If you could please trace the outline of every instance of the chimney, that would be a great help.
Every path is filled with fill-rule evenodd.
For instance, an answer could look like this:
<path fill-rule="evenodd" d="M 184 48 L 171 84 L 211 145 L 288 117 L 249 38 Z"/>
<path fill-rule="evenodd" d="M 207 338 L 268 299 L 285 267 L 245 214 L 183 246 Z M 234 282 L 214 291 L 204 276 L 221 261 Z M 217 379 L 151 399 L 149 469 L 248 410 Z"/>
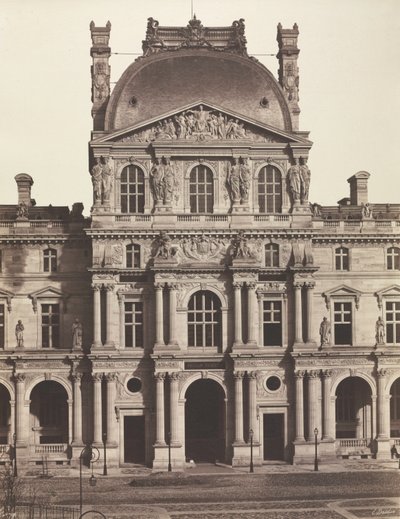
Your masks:
<path fill-rule="evenodd" d="M 32 177 L 25 173 L 20 173 L 14 177 L 17 184 L 18 196 L 18 204 L 25 203 L 28 208 L 32 205 L 31 196 L 31 187 L 34 183 Z"/>
<path fill-rule="evenodd" d="M 360 171 L 348 179 L 350 186 L 350 205 L 360 206 L 368 203 L 368 180 L 370 176 L 369 172 L 364 171 Z"/>

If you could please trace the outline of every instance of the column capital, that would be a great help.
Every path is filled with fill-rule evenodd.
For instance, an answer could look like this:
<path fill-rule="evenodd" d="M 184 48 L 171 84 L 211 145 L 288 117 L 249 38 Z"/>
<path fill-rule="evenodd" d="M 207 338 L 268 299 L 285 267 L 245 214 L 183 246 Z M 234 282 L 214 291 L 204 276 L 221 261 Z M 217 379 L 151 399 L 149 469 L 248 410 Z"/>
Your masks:
<path fill-rule="evenodd" d="M 304 370 L 296 370 L 294 373 L 296 379 L 303 379 L 306 373 L 306 371 Z"/>
<path fill-rule="evenodd" d="M 165 284 L 166 283 L 159 282 L 155 282 L 154 285 L 155 290 L 162 290 L 164 288 Z"/>
<path fill-rule="evenodd" d="M 236 290 L 238 290 L 242 288 L 244 284 L 243 282 L 235 281 L 232 284 L 233 288 Z"/>
<path fill-rule="evenodd" d="M 250 290 L 255 290 L 257 286 L 257 283 L 254 281 L 247 281 L 246 283 L 246 287 Z"/>
<path fill-rule="evenodd" d="M 167 284 L 166 282 L 166 287 L 171 291 L 175 291 L 179 290 L 179 284 L 172 282 L 168 282 Z"/>
<path fill-rule="evenodd" d="M 106 283 L 105 282 L 104 287 L 107 292 L 112 292 L 114 289 L 115 285 L 111 283 Z"/>
<path fill-rule="evenodd" d="M 388 370 L 384 368 L 379 368 L 381 369 L 377 370 L 377 374 L 378 378 L 383 378 L 387 375 L 388 371 Z"/>
<path fill-rule="evenodd" d="M 173 373 L 169 373 L 169 377 L 171 381 L 179 381 L 181 374 L 181 372 L 171 372 Z"/>
<path fill-rule="evenodd" d="M 309 281 L 311 280 L 304 282 L 304 286 L 308 289 L 311 290 L 315 288 L 315 281 Z"/>
<path fill-rule="evenodd" d="M 166 373 L 164 372 L 156 372 L 158 373 L 154 373 L 154 377 L 158 382 L 162 381 L 166 379 Z"/>
<path fill-rule="evenodd" d="M 307 370 L 307 377 L 313 379 L 317 379 L 315 378 L 319 377 L 319 370 Z"/>
<path fill-rule="evenodd" d="M 91 286 L 92 290 L 95 292 L 99 292 L 101 290 L 102 286 L 102 285 L 97 283 L 93 283 Z"/>
<path fill-rule="evenodd" d="M 331 369 L 326 369 L 321 371 L 322 377 L 325 379 L 327 379 L 331 377 L 333 372 L 332 371 Z"/>
<path fill-rule="evenodd" d="M 103 373 L 92 373 L 92 378 L 93 382 L 101 382 L 103 378 Z"/>
<path fill-rule="evenodd" d="M 14 374 L 14 379 L 18 385 L 19 382 L 20 383 L 24 383 L 26 379 L 26 375 L 23 373 L 16 373 L 18 374 Z"/>
<path fill-rule="evenodd" d="M 117 380 L 118 379 L 118 375 L 115 373 L 109 373 L 105 374 L 105 377 L 104 377 L 108 384 L 109 383 L 110 383 Z"/>
<path fill-rule="evenodd" d="M 258 375 L 258 372 L 256 371 L 252 371 L 247 373 L 248 378 L 251 379 L 256 380 Z"/>
<path fill-rule="evenodd" d="M 303 281 L 294 280 L 293 284 L 293 288 L 296 289 L 300 289 L 304 286 L 305 282 Z"/>
<path fill-rule="evenodd" d="M 81 381 L 83 377 L 83 373 L 79 372 L 75 372 L 70 375 L 70 377 L 73 382 L 73 383 L 77 383 L 81 382 Z"/>
<path fill-rule="evenodd" d="M 236 380 L 243 379 L 245 374 L 245 372 L 243 371 L 235 371 L 233 374 L 233 375 Z"/>

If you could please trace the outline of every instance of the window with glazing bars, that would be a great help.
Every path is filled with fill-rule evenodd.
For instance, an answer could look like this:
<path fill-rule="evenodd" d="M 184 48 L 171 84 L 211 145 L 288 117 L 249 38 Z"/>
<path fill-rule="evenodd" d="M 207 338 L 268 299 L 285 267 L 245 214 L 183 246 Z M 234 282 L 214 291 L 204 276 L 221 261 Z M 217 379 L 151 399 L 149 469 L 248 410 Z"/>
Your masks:
<path fill-rule="evenodd" d="M 396 301 L 391 302 L 386 302 L 386 344 L 400 344 L 400 302 Z"/>
<path fill-rule="evenodd" d="M 348 271 L 349 269 L 349 251 L 347 248 L 343 247 L 338 247 L 340 248 L 335 249 L 335 270 L 342 271 Z"/>
<path fill-rule="evenodd" d="M 338 303 L 334 303 L 334 343 L 337 345 L 352 344 L 352 305 L 350 302 L 344 303 Z"/>
<path fill-rule="evenodd" d="M 137 244 L 129 244 L 126 248 L 126 267 L 129 268 L 140 268 L 140 246 Z"/>
<path fill-rule="evenodd" d="M 266 245 L 265 246 L 265 266 L 268 267 L 279 267 L 279 246 L 276 244 L 268 244 Z"/>
<path fill-rule="evenodd" d="M 59 304 L 42 304 L 41 307 L 42 325 L 41 323 L 42 333 L 42 348 L 55 348 L 59 347 L 60 325 L 60 321 Z"/>
<path fill-rule="evenodd" d="M 282 346 L 282 305 L 280 301 L 263 301 L 263 339 L 264 346 Z"/>
<path fill-rule="evenodd" d="M 134 165 L 129 165 L 122 170 L 121 177 L 121 213 L 144 213 L 144 173 L 140 168 Z"/>
<path fill-rule="evenodd" d="M 214 196 L 213 189 L 213 175 L 210 169 L 202 164 L 192 169 L 190 176 L 189 188 L 190 194 L 190 213 L 213 213 L 213 200 Z"/>
<path fill-rule="evenodd" d="M 143 303 L 139 302 L 125 302 L 124 305 L 125 327 L 125 347 L 134 348 L 143 348 Z"/>
<path fill-rule="evenodd" d="M 261 169 L 258 176 L 258 191 L 259 213 L 280 213 L 282 210 L 282 186 L 281 175 L 278 169 L 274 166 L 268 165 Z"/>
<path fill-rule="evenodd" d="M 44 272 L 56 272 L 57 270 L 57 251 L 53 249 L 46 249 L 43 254 L 43 268 Z"/>
<path fill-rule="evenodd" d="M 387 269 L 390 270 L 400 270 L 400 249 L 396 247 L 392 247 L 387 250 Z"/>
<path fill-rule="evenodd" d="M 188 345 L 191 347 L 217 347 L 221 345 L 221 305 L 220 301 L 216 295 L 207 291 L 199 291 L 192 295 L 189 302 L 188 309 Z"/>

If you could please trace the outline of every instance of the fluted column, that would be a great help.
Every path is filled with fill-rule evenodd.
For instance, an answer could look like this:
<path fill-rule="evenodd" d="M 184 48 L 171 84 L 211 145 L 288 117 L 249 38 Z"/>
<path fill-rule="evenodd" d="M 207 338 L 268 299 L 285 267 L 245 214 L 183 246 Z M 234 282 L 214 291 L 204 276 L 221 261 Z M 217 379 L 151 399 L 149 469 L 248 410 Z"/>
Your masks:
<path fill-rule="evenodd" d="M 93 385 L 93 444 L 102 444 L 102 391 L 101 393 L 102 373 L 95 373 L 92 375 Z"/>
<path fill-rule="evenodd" d="M 174 372 L 169 375 L 170 381 L 170 426 L 171 440 L 171 444 L 179 444 L 178 431 L 178 394 L 179 380 L 180 372 Z"/>
<path fill-rule="evenodd" d="M 256 295 L 255 291 L 256 287 L 256 283 L 252 282 L 247 282 L 247 292 L 248 314 L 248 328 L 247 339 L 248 343 L 252 344 L 256 344 L 257 340 L 256 335 L 255 319 L 256 305 Z"/>
<path fill-rule="evenodd" d="M 71 377 L 73 384 L 73 439 L 72 443 L 75 445 L 82 445 L 82 402 L 81 389 L 82 373 L 74 373 Z"/>
<path fill-rule="evenodd" d="M 313 331 L 313 290 L 315 286 L 315 282 L 307 282 L 306 285 L 307 293 L 306 291 L 307 297 L 307 321 L 306 338 L 306 342 L 310 343 L 314 342 Z"/>
<path fill-rule="evenodd" d="M 259 442 L 259 428 L 257 418 L 257 372 L 248 372 L 249 382 L 249 422 L 250 427 L 253 431 L 253 439 L 255 443 Z"/>
<path fill-rule="evenodd" d="M 106 346 L 113 346 L 114 342 L 112 336 L 112 317 L 113 305 L 114 285 L 112 284 L 105 285 L 106 293 Z"/>
<path fill-rule="evenodd" d="M 323 417 L 322 426 L 323 432 L 322 439 L 331 439 L 331 431 L 332 427 L 331 420 L 331 395 L 330 397 L 331 380 L 332 370 L 325 370 L 322 372 L 323 382 Z"/>
<path fill-rule="evenodd" d="M 377 373 L 378 382 L 377 387 L 377 402 L 378 406 L 377 413 L 377 424 L 378 438 L 389 438 L 389 432 L 385 426 L 387 422 L 385 414 L 390 411 L 388 410 L 386 405 L 385 390 L 387 370 L 385 369 L 379 369 Z"/>
<path fill-rule="evenodd" d="M 308 434 L 307 441 L 314 441 L 314 428 L 318 426 L 317 412 L 318 408 L 317 393 L 317 385 L 319 380 L 318 371 L 312 370 L 307 372 L 308 384 Z"/>
<path fill-rule="evenodd" d="M 101 286 L 96 284 L 92 285 L 93 293 L 93 346 L 101 346 L 102 342 L 101 341 Z"/>
<path fill-rule="evenodd" d="M 155 283 L 155 292 L 156 314 L 156 345 L 164 345 L 163 315 L 163 289 L 164 285 L 161 283 Z"/>
<path fill-rule="evenodd" d="M 304 441 L 304 399 L 303 382 L 305 371 L 295 371 L 296 399 L 295 397 L 296 407 L 295 411 L 296 413 L 296 436 L 295 441 Z"/>
<path fill-rule="evenodd" d="M 26 440 L 25 432 L 29 427 L 25 427 L 24 418 L 24 412 L 25 390 L 25 380 L 26 376 L 22 373 L 15 374 L 16 390 L 16 440 L 17 444 L 24 444 Z"/>
<path fill-rule="evenodd" d="M 294 285 L 295 307 L 295 343 L 303 343 L 302 326 L 302 292 L 301 294 L 302 287 L 302 283 L 295 282 Z"/>
<path fill-rule="evenodd" d="M 109 444 L 116 445 L 118 441 L 117 434 L 117 428 L 115 410 L 116 386 L 117 375 L 114 373 L 108 373 L 105 378 L 106 378 L 107 388 L 107 405 L 106 409 L 107 423 L 107 443 Z"/>
<path fill-rule="evenodd" d="M 155 373 L 156 385 L 156 438 L 155 445 L 165 445 L 165 427 L 164 422 L 165 418 L 164 409 L 164 382 L 166 375 L 165 373 Z"/>
<path fill-rule="evenodd" d="M 243 344 L 242 331 L 242 308 L 241 295 L 242 283 L 238 282 L 233 282 L 234 294 L 234 344 Z"/>
<path fill-rule="evenodd" d="M 177 345 L 178 343 L 176 336 L 176 295 L 177 285 L 170 283 L 172 284 L 168 284 L 169 292 L 169 345 Z"/>
<path fill-rule="evenodd" d="M 235 388 L 235 443 L 238 444 L 244 443 L 243 432 L 243 384 L 244 372 L 234 372 Z"/>
<path fill-rule="evenodd" d="M 263 331 L 264 323 L 264 298 L 262 293 L 258 292 L 257 291 L 258 312 L 258 324 L 259 322 L 258 337 L 259 345 L 260 347 L 264 346 L 264 335 Z"/>

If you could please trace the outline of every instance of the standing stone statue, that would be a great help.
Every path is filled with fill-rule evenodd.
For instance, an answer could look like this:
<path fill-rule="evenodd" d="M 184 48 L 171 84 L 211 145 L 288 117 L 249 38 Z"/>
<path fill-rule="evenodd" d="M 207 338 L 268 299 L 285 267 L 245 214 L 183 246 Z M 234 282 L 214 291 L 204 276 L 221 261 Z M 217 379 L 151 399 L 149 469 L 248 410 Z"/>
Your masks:
<path fill-rule="evenodd" d="M 168 205 L 172 203 L 175 187 L 175 174 L 169 158 L 164 158 L 164 165 L 163 170 L 164 168 L 163 179 L 163 200 L 164 204 Z"/>
<path fill-rule="evenodd" d="M 94 203 L 101 204 L 102 196 L 102 167 L 100 163 L 100 158 L 95 158 L 95 163 L 91 171 L 92 180 L 93 188 Z"/>
<path fill-rule="evenodd" d="M 80 322 L 78 318 L 77 317 L 72 325 L 72 344 L 74 349 L 79 349 L 82 347 L 83 331 L 83 326 L 81 322 Z"/>
<path fill-rule="evenodd" d="M 24 336 L 23 338 L 24 327 L 21 320 L 18 320 L 18 322 L 15 329 L 15 334 L 17 343 L 17 347 L 23 347 L 24 345 Z"/>
<path fill-rule="evenodd" d="M 163 179 L 164 175 L 164 171 L 159 159 L 156 158 L 150 172 L 150 177 L 151 177 L 153 193 L 154 199 L 156 204 L 159 204 L 163 202 L 164 194 Z"/>
<path fill-rule="evenodd" d="M 233 203 L 239 203 L 241 198 L 240 189 L 240 183 L 241 167 L 237 158 L 233 158 L 233 165 L 229 169 L 227 181 L 230 187 L 231 195 Z"/>
<path fill-rule="evenodd" d="M 110 200 L 111 189 L 112 185 L 112 169 L 110 165 L 110 159 L 105 159 L 103 164 L 101 168 L 102 186 L 103 203 L 108 204 Z"/>
<path fill-rule="evenodd" d="M 300 202 L 301 190 L 301 185 L 300 170 L 299 161 L 296 157 L 294 160 L 294 164 L 289 168 L 287 178 L 288 176 L 288 181 L 289 187 L 292 197 L 294 203 Z"/>
<path fill-rule="evenodd" d="M 376 333 L 375 338 L 376 336 L 376 344 L 379 345 L 385 344 L 385 324 L 382 318 L 382 317 L 379 316 L 376 322 L 375 329 Z"/>
<path fill-rule="evenodd" d="M 308 200 L 310 183 L 311 172 L 307 164 L 307 158 L 302 158 L 302 164 L 300 167 L 300 179 L 301 185 L 300 198 L 302 204 L 308 204 Z"/>
<path fill-rule="evenodd" d="M 27 220 L 28 218 L 28 208 L 25 202 L 23 201 L 18 205 L 17 212 L 17 220 Z"/>
<path fill-rule="evenodd" d="M 251 172 L 248 159 L 244 159 L 240 169 L 240 187 L 241 203 L 247 203 L 249 198 L 249 194 L 251 182 Z"/>
<path fill-rule="evenodd" d="M 330 323 L 326 317 L 324 317 L 322 323 L 321 321 L 319 332 L 321 340 L 321 346 L 328 345 L 330 344 L 331 327 Z"/>
<path fill-rule="evenodd" d="M 362 217 L 365 218 L 371 218 L 372 214 L 371 209 L 369 203 L 365 203 L 367 204 L 362 204 Z"/>

